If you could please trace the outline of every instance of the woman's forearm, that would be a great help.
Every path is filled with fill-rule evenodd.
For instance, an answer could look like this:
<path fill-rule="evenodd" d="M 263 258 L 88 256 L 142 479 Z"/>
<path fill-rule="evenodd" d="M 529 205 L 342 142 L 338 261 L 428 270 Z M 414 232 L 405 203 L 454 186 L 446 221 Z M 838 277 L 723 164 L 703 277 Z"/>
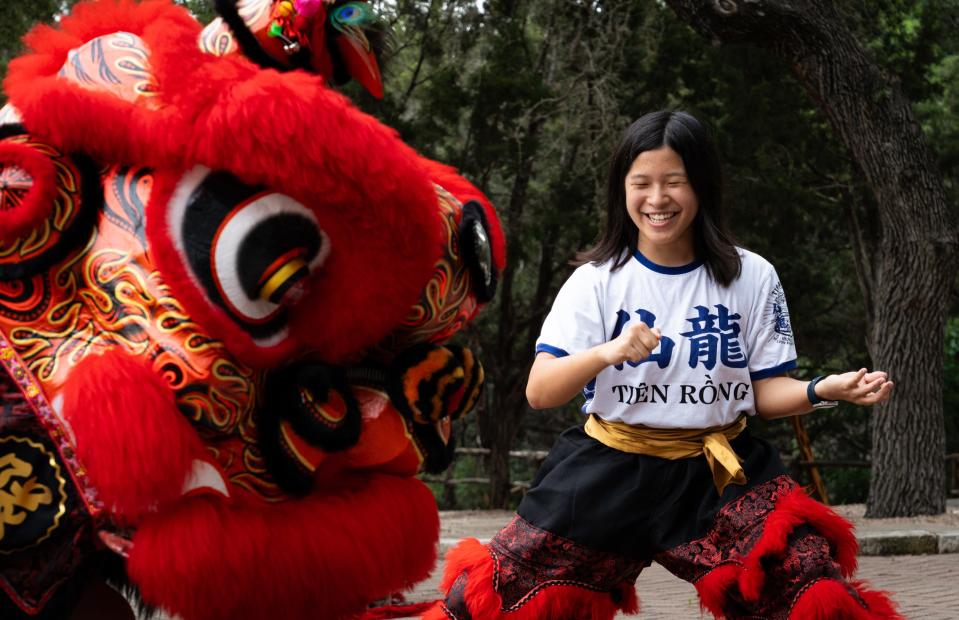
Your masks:
<path fill-rule="evenodd" d="M 753 382 L 754 397 L 756 410 L 759 416 L 765 419 L 773 419 L 804 414 L 814 410 L 807 396 L 808 381 L 800 381 L 787 376 L 778 376 Z"/>
<path fill-rule="evenodd" d="M 578 353 L 567 356 L 557 357 L 547 353 L 539 353 L 532 366 L 526 390 L 526 395 L 531 407 L 537 409 L 556 407 L 565 404 L 581 392 L 585 385 L 607 366 L 597 347 Z"/>
<path fill-rule="evenodd" d="M 874 405 L 889 399 L 894 386 L 884 371 L 871 371 L 863 368 L 857 371 L 828 375 L 816 384 L 814 388 L 816 398 L 823 401 L 846 401 L 862 406 Z M 756 411 L 764 419 L 772 419 L 808 413 L 814 409 L 807 394 L 808 381 L 801 381 L 785 376 L 778 376 L 753 382 Z"/>
<path fill-rule="evenodd" d="M 642 321 L 626 327 L 615 339 L 571 355 L 558 357 L 542 352 L 538 353 L 530 372 L 526 393 L 530 406 L 536 409 L 555 407 L 567 403 L 581 391 L 587 383 L 606 367 L 626 362 L 638 362 L 646 359 L 659 343 L 661 335 L 658 329 L 650 328 Z"/>

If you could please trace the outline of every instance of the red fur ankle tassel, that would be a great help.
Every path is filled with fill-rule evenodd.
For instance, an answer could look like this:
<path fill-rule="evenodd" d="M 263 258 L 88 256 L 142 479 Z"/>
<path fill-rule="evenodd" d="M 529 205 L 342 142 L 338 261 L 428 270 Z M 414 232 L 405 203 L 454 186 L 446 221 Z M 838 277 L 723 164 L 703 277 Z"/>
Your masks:
<path fill-rule="evenodd" d="M 742 569 L 737 564 L 725 564 L 714 569 L 694 584 L 700 598 L 700 606 L 702 610 L 708 611 L 718 618 L 723 617 L 727 603 L 728 591 L 736 586 L 737 579 Z"/>
<path fill-rule="evenodd" d="M 823 579 L 813 584 L 802 594 L 794 606 L 788 620 L 902 620 L 903 616 L 897 612 L 893 603 L 884 592 L 866 590 L 861 581 L 851 584 L 865 603 L 865 607 L 852 596 L 846 585 L 836 581 Z"/>
<path fill-rule="evenodd" d="M 469 613 L 473 618 L 485 620 L 611 620 L 619 610 L 625 613 L 638 613 L 639 604 L 632 584 L 621 585 L 622 600 L 617 604 L 608 592 L 597 592 L 575 586 L 544 584 L 511 609 L 503 610 L 501 597 L 494 589 L 495 570 L 494 561 L 486 547 L 475 539 L 466 539 L 449 552 L 446 559 L 446 567 L 440 589 L 447 594 L 464 571 L 467 581 L 463 594 Z M 423 615 L 423 620 L 450 620 L 441 602 Z"/>
<path fill-rule="evenodd" d="M 758 600 L 765 581 L 765 572 L 762 565 L 763 557 L 782 555 L 786 550 L 790 534 L 800 525 L 807 523 L 829 542 L 834 557 L 843 575 L 847 577 L 852 575 L 857 565 L 858 544 L 852 531 L 852 525 L 829 508 L 809 498 L 803 489 L 797 488 L 777 500 L 774 510 L 766 518 L 762 535 L 743 562 L 743 569 L 738 578 L 740 591 L 747 601 Z"/>
<path fill-rule="evenodd" d="M 871 615 L 868 617 L 886 620 L 900 620 L 904 617 L 898 612 L 896 604 L 890 599 L 887 592 L 867 589 L 867 583 L 860 581 L 854 581 L 852 584 L 860 596 L 865 602 Z"/>

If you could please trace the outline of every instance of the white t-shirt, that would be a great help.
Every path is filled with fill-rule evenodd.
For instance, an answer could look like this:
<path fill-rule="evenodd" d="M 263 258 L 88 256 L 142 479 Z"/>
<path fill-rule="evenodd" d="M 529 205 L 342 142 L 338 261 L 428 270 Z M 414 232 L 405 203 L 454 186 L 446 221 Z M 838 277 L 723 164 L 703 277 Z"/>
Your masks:
<path fill-rule="evenodd" d="M 617 337 L 625 325 L 637 320 L 662 330 L 662 339 L 649 358 L 638 364 L 629 363 L 605 368 L 583 389 L 586 400 L 583 411 L 609 420 L 660 428 L 703 428 L 731 423 L 741 414 L 755 415 L 752 381 L 778 375 L 796 367 L 796 355 L 785 297 L 774 266 L 757 254 L 739 248 L 742 264 L 741 276 L 727 288 L 716 283 L 699 261 L 679 268 L 656 265 L 637 251 L 621 269 L 610 272 L 611 262 L 598 266 L 586 264 L 576 269 L 558 293 L 536 345 L 536 351 L 561 356 L 578 353 Z"/>

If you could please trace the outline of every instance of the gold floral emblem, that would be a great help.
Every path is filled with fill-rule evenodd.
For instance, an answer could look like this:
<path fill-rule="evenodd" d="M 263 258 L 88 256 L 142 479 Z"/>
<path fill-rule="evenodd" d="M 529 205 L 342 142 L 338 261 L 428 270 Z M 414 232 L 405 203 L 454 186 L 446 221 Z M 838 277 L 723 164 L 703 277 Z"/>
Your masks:
<path fill-rule="evenodd" d="M 53 456 L 44 446 L 25 438 L 15 437 L 1 437 L 0 442 L 0 554 L 9 553 L 33 546 L 48 538 L 56 528 L 66 509 L 65 481 Z"/>

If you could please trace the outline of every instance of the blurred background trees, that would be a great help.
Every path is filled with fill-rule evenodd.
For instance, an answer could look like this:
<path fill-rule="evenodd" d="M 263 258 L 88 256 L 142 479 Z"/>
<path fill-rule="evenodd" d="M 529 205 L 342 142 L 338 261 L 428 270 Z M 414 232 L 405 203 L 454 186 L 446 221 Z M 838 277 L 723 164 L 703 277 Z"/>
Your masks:
<path fill-rule="evenodd" d="M 353 84 L 345 89 L 361 107 L 397 129 L 405 140 L 427 156 L 455 165 L 492 198 L 506 227 L 510 259 L 495 300 L 464 337 L 479 352 L 487 370 L 488 388 L 475 413 L 458 423 L 457 441 L 464 447 L 490 449 L 490 456 L 465 455 L 454 464 L 456 477 L 490 477 L 490 485 L 435 486 L 442 508 L 514 506 L 535 468 L 535 460 L 509 458 L 509 450 L 546 450 L 561 430 L 580 420 L 577 402 L 553 411 L 530 411 L 523 395 L 535 339 L 555 293 L 572 269 L 567 261 L 592 242 L 601 224 L 601 204 L 606 162 L 621 130 L 641 113 L 669 106 L 688 109 L 713 126 L 725 163 L 727 205 L 739 242 L 775 263 L 786 290 L 800 357 L 799 378 L 873 365 L 868 353 L 868 312 L 857 276 L 857 234 L 875 233 L 877 205 L 861 171 L 784 61 L 747 43 L 725 42 L 720 45 L 697 33 L 660 0 L 376 0 L 372 3 L 393 34 L 384 64 L 385 100 L 376 102 Z M 936 156 L 953 216 L 959 203 L 959 0 L 840 0 L 834 4 L 848 27 L 880 67 L 898 80 Z M 871 458 L 871 416 L 867 410 L 846 405 L 804 418 L 818 459 L 864 463 Z M 959 286 L 940 291 L 950 309 L 945 331 L 943 393 L 947 452 L 959 453 Z M 33 21 L 48 20 L 72 2 L 5 3 L 0 9 L 0 72 L 18 49 L 17 39 Z M 865 501 L 870 487 L 867 466 L 822 469 L 833 503 Z M 753 421 L 752 430 L 778 444 L 787 463 L 799 463 L 790 423 Z M 212 15 L 210 0 L 183 1 L 204 22 Z"/>
<path fill-rule="evenodd" d="M 697 34 L 662 1 L 589 2 L 566 0 L 433 2 L 382 3 L 394 26 L 396 44 L 387 67 L 387 103 L 379 108 L 355 92 L 362 105 L 394 126 L 423 153 L 453 163 L 491 195 L 504 220 L 510 244 L 510 264 L 497 298 L 469 336 L 482 351 L 490 382 L 485 403 L 461 427 L 460 441 L 493 450 L 478 471 L 470 458 L 460 460 L 461 475 L 490 475 L 490 488 L 465 487 L 439 496 L 448 504 L 505 506 L 516 501 L 522 488 L 511 483 L 532 478 L 529 461 L 506 459 L 508 449 L 544 449 L 561 429 L 578 419 L 577 402 L 559 411 L 535 412 L 527 409 L 522 392 L 539 326 L 554 294 L 571 269 L 567 261 L 593 239 L 600 224 L 601 187 L 607 158 L 621 129 L 645 111 L 671 106 L 687 108 L 713 124 L 726 163 L 728 208 L 741 243 L 767 257 L 777 266 L 786 288 L 801 358 L 800 377 L 870 365 L 868 311 L 856 273 L 864 236 L 877 238 L 878 208 L 864 175 L 783 60 L 743 42 L 715 43 Z M 879 67 L 900 83 L 937 156 L 953 216 L 957 197 L 959 126 L 956 92 L 959 88 L 959 5 L 955 2 L 847 2 L 836 4 L 842 18 Z M 818 459 L 863 463 L 871 459 L 870 412 L 845 405 L 838 410 L 805 418 Z M 824 468 L 823 473 L 834 502 L 865 501 L 869 486 L 868 467 Z M 945 386 L 947 450 L 956 451 L 956 319 L 947 327 Z M 799 460 L 789 423 L 758 423 L 753 430 L 776 441 L 787 460 Z M 940 291 L 955 318 L 958 311 L 955 284 Z M 942 349 L 934 341 L 918 345 Z"/>

